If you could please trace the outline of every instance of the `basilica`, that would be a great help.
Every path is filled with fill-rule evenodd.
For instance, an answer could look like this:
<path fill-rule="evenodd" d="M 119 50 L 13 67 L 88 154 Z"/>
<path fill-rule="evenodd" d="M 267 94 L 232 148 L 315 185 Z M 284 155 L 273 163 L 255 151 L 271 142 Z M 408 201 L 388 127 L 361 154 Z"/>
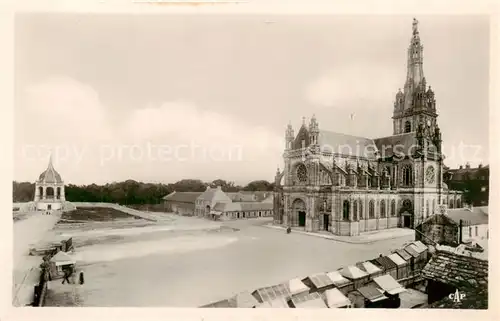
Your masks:
<path fill-rule="evenodd" d="M 414 18 L 411 42 L 407 52 L 407 76 L 403 91 L 399 90 L 395 98 L 393 113 L 393 135 L 374 139 L 358 137 L 320 129 L 320 125 L 314 115 L 308 125 L 304 117 L 302 125 L 296 134 L 289 124 L 285 133 L 284 169 L 276 172 L 274 198 L 274 223 L 285 226 L 300 227 L 309 232 L 328 231 L 337 235 L 358 235 L 365 232 L 400 227 L 413 228 L 426 218 L 434 213 L 438 206 L 462 207 L 462 193 L 457 191 L 450 191 L 443 181 L 443 161 L 441 133 L 437 121 L 436 101 L 433 90 L 427 84 L 423 71 L 423 50 L 418 29 L 418 21 Z"/>

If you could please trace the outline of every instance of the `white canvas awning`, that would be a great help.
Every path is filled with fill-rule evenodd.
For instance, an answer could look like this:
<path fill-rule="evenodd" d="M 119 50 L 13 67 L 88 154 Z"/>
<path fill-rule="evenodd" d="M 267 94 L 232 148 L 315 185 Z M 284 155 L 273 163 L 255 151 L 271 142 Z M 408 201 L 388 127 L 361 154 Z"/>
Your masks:
<path fill-rule="evenodd" d="M 378 273 L 382 271 L 379 267 L 376 266 L 372 263 L 368 261 L 361 263 L 362 267 L 363 267 L 369 275 Z"/>
<path fill-rule="evenodd" d="M 412 243 L 415 247 L 418 252 L 418 253 L 422 253 L 428 250 L 428 247 L 420 241 L 416 241 Z"/>
<path fill-rule="evenodd" d="M 342 276 L 339 271 L 331 271 L 333 272 L 328 272 L 327 275 L 332 281 L 336 286 L 340 286 L 349 283 L 350 281 Z"/>
<path fill-rule="evenodd" d="M 305 301 L 300 302 L 295 304 L 295 307 L 298 308 L 328 308 L 325 303 L 321 298 L 316 298 L 316 299 Z"/>
<path fill-rule="evenodd" d="M 300 279 L 296 278 L 294 279 L 293 279 L 288 282 L 288 286 L 291 294 L 293 295 L 305 292 L 307 292 L 310 290 Z"/>
<path fill-rule="evenodd" d="M 50 263 L 51 262 L 55 263 L 56 266 L 67 265 L 75 264 L 77 262 L 65 253 L 61 251 L 60 251 L 50 259 Z"/>
<path fill-rule="evenodd" d="M 335 288 L 325 291 L 325 293 L 327 304 L 329 308 L 338 308 L 342 307 L 349 306 L 351 305 L 351 301 L 341 292 L 336 288 Z"/>
<path fill-rule="evenodd" d="M 357 267 L 355 266 L 349 266 L 344 268 L 343 268 L 339 271 L 341 275 L 347 278 L 355 280 L 358 279 L 368 276 L 368 274 Z"/>
<path fill-rule="evenodd" d="M 396 253 L 395 253 L 388 255 L 388 258 L 394 262 L 395 264 L 399 266 L 406 265 L 407 263 L 403 258 Z"/>
<path fill-rule="evenodd" d="M 390 294 L 393 295 L 406 291 L 404 287 L 403 287 L 390 275 L 386 274 L 386 275 L 379 276 L 373 279 L 374 282 L 385 291 Z"/>

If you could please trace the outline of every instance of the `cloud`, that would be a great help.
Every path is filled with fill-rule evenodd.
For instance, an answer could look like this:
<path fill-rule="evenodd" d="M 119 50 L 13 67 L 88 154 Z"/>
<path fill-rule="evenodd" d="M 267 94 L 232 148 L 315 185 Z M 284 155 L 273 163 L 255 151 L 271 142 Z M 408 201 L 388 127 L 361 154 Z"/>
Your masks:
<path fill-rule="evenodd" d="M 357 63 L 353 65 L 345 65 L 320 75 L 306 85 L 304 93 L 306 100 L 319 108 L 325 107 L 346 108 L 351 108 L 354 102 L 365 101 L 370 101 L 369 105 L 363 107 L 369 108 L 381 102 L 391 102 L 398 88 L 403 86 L 401 79 L 401 70 L 381 65 L 377 65 L 365 63 Z"/>
<path fill-rule="evenodd" d="M 54 160 L 56 167 L 69 182 L 86 183 L 131 179 L 150 181 L 173 181 L 188 177 L 197 177 L 207 180 L 217 178 L 244 181 L 256 179 L 272 179 L 276 164 L 280 162 L 283 145 L 282 137 L 262 126 L 252 125 L 244 120 L 210 110 L 187 100 L 172 101 L 133 110 L 127 113 L 125 118 L 113 117 L 109 108 L 102 103 L 96 90 L 89 85 L 67 77 L 54 77 L 28 87 L 23 94 L 16 118 L 16 177 L 32 181 L 45 167 L 50 151 L 55 155 Z"/>

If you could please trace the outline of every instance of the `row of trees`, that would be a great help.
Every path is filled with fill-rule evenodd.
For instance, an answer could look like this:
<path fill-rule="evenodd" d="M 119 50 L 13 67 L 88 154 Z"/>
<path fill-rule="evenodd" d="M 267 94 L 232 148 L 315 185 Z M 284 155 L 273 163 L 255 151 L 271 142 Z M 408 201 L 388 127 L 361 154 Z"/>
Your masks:
<path fill-rule="evenodd" d="M 66 200 L 76 202 L 106 202 L 124 204 L 130 205 L 135 204 L 160 204 L 163 197 L 174 191 L 181 192 L 201 192 L 206 190 L 207 186 L 213 187 L 220 186 L 224 192 L 251 191 L 272 191 L 275 185 L 264 180 L 253 181 L 243 187 L 227 181 L 218 179 L 208 183 L 197 179 L 185 179 L 172 184 L 162 184 L 144 183 L 131 180 L 103 185 L 74 185 L 70 184 L 65 186 L 65 192 Z M 35 187 L 34 183 L 13 181 L 13 202 L 25 202 L 34 200 Z"/>

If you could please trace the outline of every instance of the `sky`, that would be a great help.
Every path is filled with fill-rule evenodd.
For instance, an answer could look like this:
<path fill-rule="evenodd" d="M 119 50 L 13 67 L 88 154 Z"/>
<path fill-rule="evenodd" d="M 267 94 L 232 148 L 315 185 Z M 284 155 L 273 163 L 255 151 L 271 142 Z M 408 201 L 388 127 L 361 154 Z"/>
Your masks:
<path fill-rule="evenodd" d="M 316 116 L 320 129 L 373 138 L 392 135 L 393 98 L 406 79 L 406 51 L 410 43 L 413 16 L 208 15 L 24 14 L 16 16 L 15 41 L 14 180 L 33 182 L 46 167 L 50 153 L 56 168 L 66 183 L 77 184 L 103 183 L 133 179 L 138 181 L 170 183 L 185 178 L 197 178 L 206 181 L 223 179 L 243 184 L 260 179 L 272 181 L 277 167 L 283 168 L 284 132 L 289 121 L 297 133 L 304 117 Z M 487 164 L 489 156 L 489 19 L 485 16 L 436 16 L 418 16 L 421 41 L 424 47 L 424 76 L 435 92 L 447 166 Z"/>

